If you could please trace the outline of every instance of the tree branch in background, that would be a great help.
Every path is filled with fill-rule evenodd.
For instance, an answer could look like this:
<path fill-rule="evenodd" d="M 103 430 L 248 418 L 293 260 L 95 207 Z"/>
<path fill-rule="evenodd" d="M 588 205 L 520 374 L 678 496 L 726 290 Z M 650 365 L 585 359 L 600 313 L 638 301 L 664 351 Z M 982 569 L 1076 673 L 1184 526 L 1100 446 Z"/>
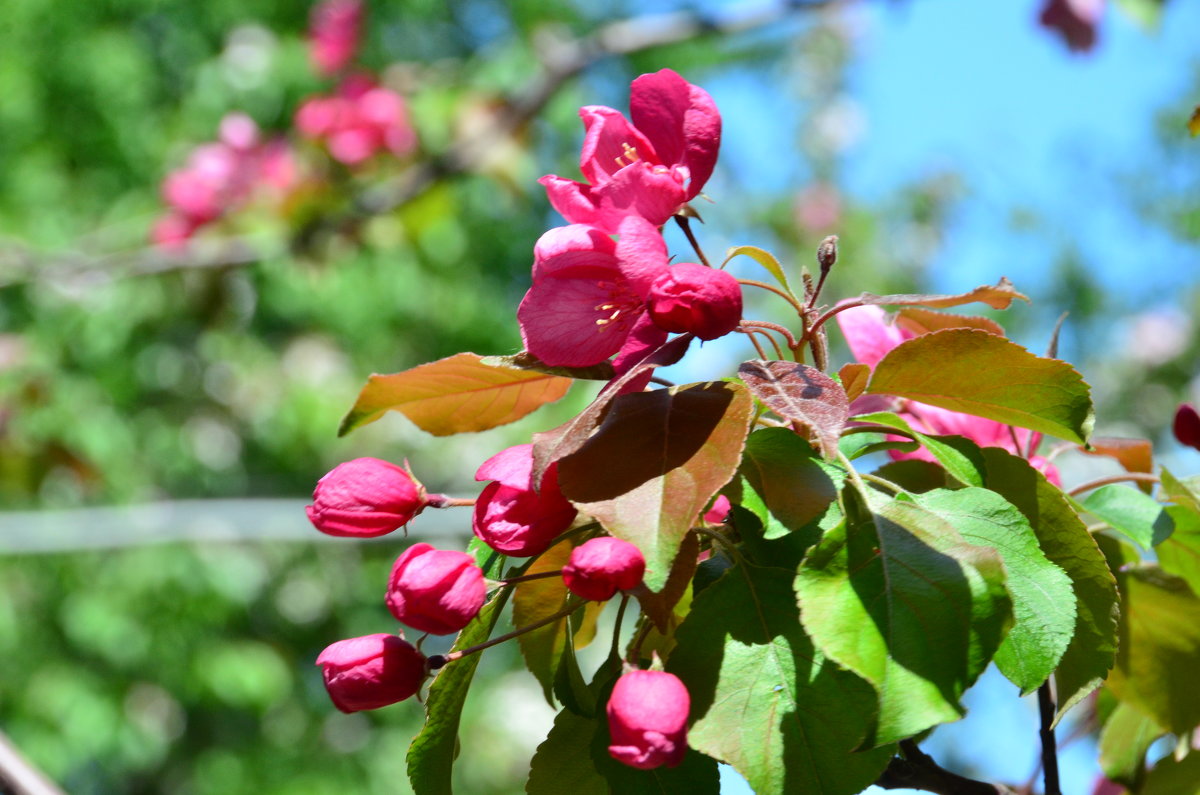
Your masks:
<path fill-rule="evenodd" d="M 556 39 L 549 35 L 534 44 L 542 59 L 542 71 L 525 92 L 509 97 L 490 122 L 479 131 L 456 142 L 444 152 L 417 163 L 384 184 L 373 186 L 354 198 L 349 211 L 319 219 L 315 231 L 337 230 L 392 211 L 420 196 L 441 179 L 479 169 L 496 140 L 511 136 L 535 118 L 567 83 L 591 65 L 607 57 L 628 55 L 709 35 L 731 35 L 772 25 L 797 12 L 831 6 L 838 0 L 784 0 L 773 5 L 734 15 L 708 15 L 694 10 L 646 15 L 606 24 L 587 36 L 571 39 Z M 284 243 L 237 238 L 196 243 L 176 255 L 153 247 L 99 256 L 82 253 L 56 254 L 49 258 L 21 247 L 0 248 L 0 287 L 37 279 L 78 279 L 94 272 L 105 278 L 148 275 L 179 270 L 220 268 L 250 264 L 286 252 Z"/>
<path fill-rule="evenodd" d="M 900 746 L 903 756 L 894 757 L 875 784 L 883 789 L 918 789 L 945 795 L 1012 795 L 1015 791 L 1003 785 L 996 785 L 964 777 L 946 770 L 938 765 L 930 756 L 921 751 L 913 740 L 902 740 Z"/>

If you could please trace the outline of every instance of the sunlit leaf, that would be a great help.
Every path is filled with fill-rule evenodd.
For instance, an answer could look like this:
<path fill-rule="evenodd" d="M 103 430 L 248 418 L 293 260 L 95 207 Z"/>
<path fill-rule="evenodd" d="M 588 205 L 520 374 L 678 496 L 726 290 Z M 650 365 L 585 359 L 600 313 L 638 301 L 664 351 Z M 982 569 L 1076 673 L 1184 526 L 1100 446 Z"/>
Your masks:
<path fill-rule="evenodd" d="M 1057 666 L 1070 641 L 1075 625 L 1075 607 L 1071 581 L 1061 568 L 1047 560 L 1029 523 L 1017 508 L 996 493 L 982 488 L 966 488 L 958 490 L 935 490 L 916 497 L 917 503 L 949 521 L 968 543 L 995 548 L 1001 555 L 1007 574 L 1007 586 L 1012 598 L 1015 623 L 996 653 L 995 662 L 1002 673 L 1026 694 L 1034 690 L 1045 681 Z"/>
<path fill-rule="evenodd" d="M 896 313 L 895 325 L 916 335 L 924 334 L 950 328 L 974 328 L 1003 337 L 1005 333 L 1001 326 L 989 318 L 978 316 L 966 316 L 911 307 L 903 309 Z"/>
<path fill-rule="evenodd" d="M 755 397 L 782 418 L 804 427 L 812 439 L 818 443 L 827 458 L 836 458 L 838 439 L 849 415 L 849 402 L 845 391 L 836 381 L 815 368 L 793 362 L 753 360 L 739 365 L 738 373 Z"/>
<path fill-rule="evenodd" d="M 693 723 L 689 733 L 689 745 L 738 769 L 756 792 L 819 795 L 851 795 L 873 782 L 889 761 L 894 745 L 854 753 L 866 734 L 874 707 L 874 693 L 866 682 L 820 655 L 800 624 L 789 570 L 740 564 L 696 597 L 689 615 L 677 632 L 678 645 L 667 666 L 685 682 L 691 695 Z"/>
<path fill-rule="evenodd" d="M 1097 544 L 1061 490 L 1051 484 L 1025 460 L 998 448 L 984 448 L 988 489 L 997 492 L 1021 511 L 1030 523 L 1047 558 L 1064 570 L 1071 579 L 1076 601 L 1076 619 L 1075 632 L 1055 673 L 1058 701 L 1057 719 L 1102 683 L 1112 666 L 1117 647 L 1118 600 L 1115 580 Z"/>
<path fill-rule="evenodd" d="M 1135 488 L 1121 484 L 1108 484 L 1089 493 L 1085 499 L 1078 501 L 1079 506 L 1133 541 L 1144 549 L 1148 549 L 1159 544 L 1170 536 L 1174 528 L 1174 523 L 1164 506 Z"/>
<path fill-rule="evenodd" d="M 516 421 L 545 404 L 560 399 L 571 385 L 572 380 L 531 370 L 486 364 L 477 354 L 462 353 L 396 374 L 370 376 L 353 407 L 343 420 L 338 432 L 339 437 L 378 419 L 388 410 L 399 411 L 423 430 L 437 436 L 485 430 Z"/>
<path fill-rule="evenodd" d="M 696 533 L 687 533 L 681 543 L 665 586 L 658 592 L 640 590 L 635 592 L 639 604 L 646 617 L 651 620 L 660 633 L 669 633 L 675 614 L 674 609 L 689 588 L 697 567 L 700 548 Z"/>
<path fill-rule="evenodd" d="M 526 666 L 541 684 L 547 701 L 553 706 L 553 689 L 565 648 L 567 635 L 571 629 L 565 617 L 543 627 L 520 635 L 518 641 Z M 513 621 L 516 626 L 526 626 L 545 619 L 578 601 L 567 589 L 561 577 L 549 577 L 518 583 L 513 590 Z M 572 544 L 568 541 L 559 543 L 545 552 L 525 570 L 528 575 L 559 570 L 566 564 L 573 548 Z M 603 605 L 593 601 L 581 608 L 583 619 L 575 641 L 581 648 L 592 640 L 596 630 L 596 619 Z"/>
<path fill-rule="evenodd" d="M 415 791 L 432 795 L 452 795 L 451 775 L 458 744 L 458 728 L 465 700 L 480 658 L 480 654 L 472 654 L 455 661 L 441 669 L 430 688 L 426 704 L 426 720 L 423 728 L 410 744 L 406 759 L 409 779 Z M 488 640 L 508 598 L 508 590 L 501 590 L 461 632 L 456 639 L 452 650 L 460 650 Z"/>
<path fill-rule="evenodd" d="M 1099 763 L 1106 777 L 1132 788 L 1138 787 L 1144 773 L 1145 756 L 1151 744 L 1165 733 L 1152 719 L 1128 703 L 1119 702 L 1105 723 L 1099 739 Z"/>
<path fill-rule="evenodd" d="M 865 390 L 870 377 L 871 369 L 868 365 L 855 362 L 844 364 L 838 374 L 848 401 L 853 401 L 861 395 Z"/>
<path fill-rule="evenodd" d="M 810 445 L 789 430 L 781 428 L 763 428 L 749 435 L 740 471 L 763 507 L 760 518 L 763 522 L 764 537 L 768 539 L 778 538 L 800 529 L 821 516 L 836 499 L 845 477 L 844 470 L 820 460 Z M 816 537 L 807 540 L 808 545 L 816 541 Z"/>
<path fill-rule="evenodd" d="M 1187 123 L 1187 128 L 1192 137 L 1200 136 L 1200 104 L 1193 111 Z"/>
<path fill-rule="evenodd" d="M 507 356 L 487 356 L 480 360 L 488 366 L 536 371 L 545 374 L 583 380 L 611 380 L 615 375 L 612 364 L 607 361 L 588 367 L 567 367 L 546 365 L 526 350 L 520 353 Z"/>
<path fill-rule="evenodd" d="M 777 280 L 788 294 L 794 297 L 784 271 L 778 260 L 769 251 L 753 246 L 746 245 L 730 248 L 727 253 L 722 267 L 737 256 L 747 256 L 755 260 Z"/>
<path fill-rule="evenodd" d="M 689 385 L 624 395 L 614 400 L 602 424 L 578 451 L 559 461 L 559 484 L 563 493 L 585 513 L 597 518 L 609 533 L 639 547 L 646 559 L 645 584 L 652 590 L 662 590 L 682 540 L 719 489 L 733 477 L 741 458 L 754 404 L 748 390 L 740 384 L 723 382 Z"/>
<path fill-rule="evenodd" d="M 1200 514 L 1200 483 L 1197 483 L 1195 478 L 1184 480 L 1180 480 L 1165 468 L 1161 468 L 1160 473 L 1162 491 L 1164 498 L 1196 514 Z"/>
<path fill-rule="evenodd" d="M 985 303 L 995 309 L 1006 309 L 1014 299 L 1029 301 L 1027 297 L 1017 291 L 1011 281 L 1004 277 L 995 285 L 984 285 L 965 293 L 954 295 L 910 294 L 877 295 L 865 292 L 855 299 L 849 299 L 859 304 L 872 305 L 905 306 L 921 306 L 935 308 L 947 308 L 975 302 Z"/>
<path fill-rule="evenodd" d="M 903 739 L 940 723 L 956 720 L 965 713 L 957 700 L 986 667 L 1011 624 L 1011 606 L 1000 556 L 994 549 L 967 544 L 946 518 L 914 502 L 871 494 L 859 496 L 846 489 L 847 523 L 829 531 L 807 556 L 795 579 L 804 626 L 822 652 L 872 683 L 880 698 L 877 726 L 866 741 L 867 746 Z"/>
<path fill-rule="evenodd" d="M 1200 722 L 1200 689 L 1196 685 L 1197 662 L 1200 658 L 1200 600 L 1181 579 L 1168 574 L 1152 565 L 1121 572 L 1118 577 L 1123 598 L 1120 643 L 1115 665 L 1107 683 L 1117 697 L 1135 706 L 1169 731 L 1178 734 L 1190 733 Z"/>
<path fill-rule="evenodd" d="M 963 437 L 955 436 L 933 436 L 920 433 L 914 430 L 909 423 L 895 413 L 881 412 L 873 414 L 855 416 L 856 421 L 876 424 L 895 428 L 918 441 L 954 479 L 968 486 L 983 486 L 983 459 L 978 446 Z"/>
<path fill-rule="evenodd" d="M 1175 532 L 1156 549 L 1159 562 L 1163 569 L 1184 579 L 1196 594 L 1200 596 L 1200 515 L 1180 506 L 1168 506 L 1166 509 L 1174 524 Z"/>
<path fill-rule="evenodd" d="M 1169 755 L 1159 760 L 1149 772 L 1138 795 L 1196 795 L 1196 782 L 1200 780 L 1200 753 L 1193 752 L 1180 761 Z"/>
<path fill-rule="evenodd" d="M 579 450 L 587 441 L 612 402 L 621 395 L 624 388 L 657 367 L 670 365 L 678 361 L 686 351 L 693 337 L 689 334 L 682 334 L 670 340 L 641 362 L 605 386 L 593 401 L 580 414 L 556 428 L 533 435 L 533 459 L 532 482 L 541 483 L 546 470 L 551 464 Z"/>
<path fill-rule="evenodd" d="M 1042 432 L 1081 443 L 1089 436 L 1094 419 L 1089 387 L 1067 362 L 1039 357 L 1007 339 L 974 329 L 947 329 L 906 340 L 888 353 L 875 369 L 867 392 L 893 395 Z"/>

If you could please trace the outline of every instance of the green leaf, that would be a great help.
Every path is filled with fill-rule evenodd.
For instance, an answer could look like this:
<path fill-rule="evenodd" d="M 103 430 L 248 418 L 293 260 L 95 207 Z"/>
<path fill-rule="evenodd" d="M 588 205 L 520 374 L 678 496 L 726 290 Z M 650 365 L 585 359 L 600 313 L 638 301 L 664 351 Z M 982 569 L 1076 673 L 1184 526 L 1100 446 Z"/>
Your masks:
<path fill-rule="evenodd" d="M 1166 510 L 1173 520 L 1175 531 L 1157 550 L 1158 560 L 1163 569 L 1185 580 L 1195 594 L 1200 595 L 1200 515 L 1180 506 L 1168 506 Z"/>
<path fill-rule="evenodd" d="M 950 522 L 968 543 L 993 547 L 1002 557 L 1007 574 L 1007 586 L 1012 598 L 1015 624 L 996 653 L 995 662 L 1002 673 L 1021 689 L 1023 695 L 1033 691 L 1054 671 L 1067 647 L 1075 626 L 1075 607 L 1071 581 L 1061 568 L 1047 560 L 1029 523 L 1017 508 L 996 493 L 982 488 L 967 488 L 959 490 L 937 490 L 918 496 L 916 502 Z"/>
<path fill-rule="evenodd" d="M 409 779 L 414 790 L 425 795 L 452 795 L 451 773 L 457 750 L 457 733 L 464 703 L 481 654 L 472 654 L 448 664 L 440 671 L 430 688 L 426 704 L 426 720 L 422 729 L 409 746 L 406 760 Z M 451 650 L 460 650 L 489 639 L 510 592 L 503 588 L 458 635 Z"/>
<path fill-rule="evenodd" d="M 842 386 L 816 368 L 792 362 L 753 360 L 740 364 L 738 374 L 754 396 L 772 411 L 789 422 L 803 426 L 827 458 L 835 458 L 838 450 L 838 440 L 849 416 L 849 402 Z"/>
<path fill-rule="evenodd" d="M 889 352 L 877 365 L 867 391 L 910 398 L 928 404 L 1042 432 L 1079 443 L 1085 442 L 1095 420 L 1088 386 L 1070 365 L 1060 360 L 1039 357 L 1007 339 L 975 329 L 948 329 L 908 339 Z"/>
<path fill-rule="evenodd" d="M 437 436 L 485 430 L 516 421 L 545 404 L 560 399 L 571 385 L 572 379 L 549 375 L 532 370 L 486 364 L 481 356 L 471 353 L 462 353 L 395 374 L 370 376 L 354 406 L 340 424 L 338 435 L 342 436 L 359 427 L 379 419 L 388 410 L 398 410 L 423 430 Z"/>
<path fill-rule="evenodd" d="M 1168 500 L 1195 513 L 1200 515 L 1200 489 L 1195 482 L 1196 479 L 1180 480 L 1163 467 L 1160 472 L 1161 484 L 1163 496 Z"/>
<path fill-rule="evenodd" d="M 718 795 L 720 787 L 716 761 L 691 749 L 678 767 L 641 770 L 629 767 L 613 759 L 606 750 L 611 742 L 605 710 L 599 709 L 589 718 L 564 709 L 556 717 L 551 730 L 534 755 L 526 791 L 530 795 L 606 795 L 613 792 L 622 795 L 674 795 L 679 792 L 700 795 Z M 598 671 L 591 686 L 597 703 L 606 703 L 620 668 L 611 661 Z"/>
<path fill-rule="evenodd" d="M 1154 31 L 1159 27 L 1165 0 L 1116 0 L 1117 4 L 1123 12 L 1144 29 L 1148 31 Z"/>
<path fill-rule="evenodd" d="M 1059 705 L 1056 720 L 1102 683 L 1112 666 L 1117 647 L 1118 602 L 1115 581 L 1102 553 L 1064 494 L 1026 461 L 998 448 L 983 448 L 987 472 L 986 488 L 998 493 L 1019 509 L 1030 523 L 1047 558 L 1064 570 L 1071 579 L 1076 601 L 1075 633 L 1055 673 Z"/>
<path fill-rule="evenodd" d="M 823 653 L 873 683 L 880 698 L 878 725 L 866 742 L 867 746 L 906 738 L 942 722 L 957 720 L 965 713 L 957 700 L 985 668 L 1010 626 L 1011 606 L 1004 584 L 1004 568 L 995 549 L 967 544 L 947 520 L 917 503 L 873 494 L 859 496 L 847 488 L 845 499 L 848 523 L 830 531 L 808 555 L 795 578 L 805 628 Z M 870 508 L 860 500 L 871 499 Z"/>
<path fill-rule="evenodd" d="M 898 461 L 892 461 L 882 466 L 872 473 L 899 486 L 910 493 L 916 494 L 952 486 L 957 482 L 950 478 L 944 468 L 933 462 L 920 459 L 903 459 Z"/>
<path fill-rule="evenodd" d="M 1200 601 L 1181 578 L 1173 577 L 1152 565 L 1123 572 L 1118 575 L 1124 600 L 1121 621 L 1121 640 L 1114 668 L 1107 684 L 1118 698 L 1133 705 L 1169 731 L 1178 735 L 1190 732 L 1200 723 L 1200 687 L 1196 686 L 1197 662 L 1200 658 Z"/>
<path fill-rule="evenodd" d="M 824 514 L 837 497 L 845 478 L 844 470 L 820 460 L 810 445 L 792 431 L 782 428 L 766 428 L 755 431 L 748 438 L 740 471 L 752 488 L 755 499 L 745 501 L 746 506 L 758 514 L 764 525 L 763 536 L 768 539 L 778 538 L 805 527 Z M 808 545 L 816 542 L 817 537 L 806 540 Z"/>
<path fill-rule="evenodd" d="M 754 403 L 746 387 L 736 383 L 712 382 L 624 395 L 614 400 L 602 424 L 579 450 L 559 461 L 559 486 L 581 511 L 596 518 L 610 534 L 638 546 L 646 560 L 645 584 L 653 591 L 663 589 L 681 542 L 718 490 L 733 477 L 740 462 Z"/>
<path fill-rule="evenodd" d="M 795 297 L 789 285 L 784 271 L 778 260 L 769 251 L 753 246 L 746 245 L 730 248 L 727 252 L 722 268 L 737 256 L 749 256 L 757 262 L 773 276 L 790 296 Z"/>
<path fill-rule="evenodd" d="M 1153 720 L 1128 703 L 1120 701 L 1104 725 L 1099 742 L 1099 763 L 1104 773 L 1109 779 L 1136 789 L 1144 774 L 1145 756 L 1151 744 L 1166 733 Z"/>
<path fill-rule="evenodd" d="M 1109 484 L 1096 489 L 1085 498 L 1077 503 L 1081 509 L 1093 515 L 1124 535 L 1144 549 L 1148 549 L 1161 543 L 1171 535 L 1174 529 L 1174 523 L 1164 506 L 1135 488 L 1120 484 Z"/>
<path fill-rule="evenodd" d="M 518 643 L 527 668 L 539 680 L 548 703 L 554 707 L 553 690 L 571 627 L 566 616 L 559 620 L 519 636 Z M 578 601 L 567 589 L 561 577 L 550 577 L 518 583 L 513 590 L 513 624 L 519 627 L 526 626 L 547 618 Z M 527 575 L 559 570 L 567 563 L 573 547 L 569 541 L 563 541 L 546 551 L 526 570 Z M 592 602 L 581 608 L 585 613 L 579 634 L 580 645 L 585 645 L 594 637 L 596 619 L 603 604 Z"/>
<path fill-rule="evenodd" d="M 915 438 L 955 480 L 967 486 L 983 486 L 983 459 L 978 446 L 966 438 L 959 436 L 931 436 L 915 431 L 907 421 L 892 412 L 879 413 L 856 416 L 855 421 L 872 423 L 896 428 Z"/>
<path fill-rule="evenodd" d="M 1146 780 L 1138 795 L 1198 795 L 1200 788 L 1196 785 L 1200 778 L 1200 753 L 1193 752 L 1182 760 L 1177 760 L 1170 755 L 1158 761 L 1147 775 Z"/>
<path fill-rule="evenodd" d="M 875 698 L 869 684 L 823 657 L 801 627 L 789 570 L 739 564 L 694 599 L 691 612 L 676 633 L 678 644 L 667 667 L 684 681 L 692 698 L 689 745 L 736 768 L 757 792 L 817 795 L 847 795 L 858 792 L 874 781 L 889 762 L 894 746 L 854 753 L 868 730 Z"/>

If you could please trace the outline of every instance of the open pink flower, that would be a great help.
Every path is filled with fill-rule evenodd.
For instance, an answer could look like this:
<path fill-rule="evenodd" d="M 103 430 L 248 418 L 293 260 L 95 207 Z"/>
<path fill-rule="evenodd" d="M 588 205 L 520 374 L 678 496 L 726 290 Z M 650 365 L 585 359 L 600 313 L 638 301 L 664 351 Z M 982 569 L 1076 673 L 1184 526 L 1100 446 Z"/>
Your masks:
<path fill-rule="evenodd" d="M 648 310 L 644 301 L 656 277 L 669 268 L 666 246 L 656 227 L 635 215 L 621 221 L 618 241 L 599 229 L 579 224 L 551 229 L 535 245 L 532 285 L 517 311 L 526 350 L 548 365 L 585 367 L 599 363 L 621 351 Z M 651 346 L 655 340 L 638 336 L 632 341 L 640 348 Z M 647 332 L 661 344 L 666 334 Z"/>
<path fill-rule="evenodd" d="M 476 472 L 476 480 L 493 480 L 477 498 L 472 522 L 474 534 L 492 548 L 507 555 L 530 556 L 544 551 L 554 539 L 571 525 L 577 513 L 575 508 L 560 492 L 557 479 L 557 464 L 552 464 L 545 473 L 539 491 L 532 488 L 532 444 L 525 444 L 508 448 L 484 462 Z"/>
<path fill-rule="evenodd" d="M 582 223 L 613 230 L 625 216 L 638 215 L 658 227 L 700 191 L 712 172 L 718 154 L 722 121 L 710 94 L 668 69 L 636 78 L 631 85 L 631 124 L 619 111 L 603 106 L 584 106 L 579 112 L 586 128 L 580 166 L 587 185 L 550 174 L 541 179 L 552 205 L 571 223 Z"/>
<path fill-rule="evenodd" d="M 983 447 L 998 447 L 1020 456 L 1031 445 L 1036 449 L 1041 436 L 1027 429 L 1013 428 L 1000 422 L 908 400 L 898 406 L 897 411 L 917 431 L 931 435 L 960 435 Z M 917 335 L 888 322 L 886 313 L 876 306 L 861 306 L 840 312 L 836 318 L 851 350 L 858 361 L 875 367 L 892 348 Z M 1030 463 L 1045 474 L 1053 484 L 1062 485 L 1057 469 L 1047 459 L 1032 455 Z M 861 398 L 850 407 L 852 415 L 884 409 L 878 404 L 877 396 L 866 396 L 869 404 Z M 892 450 L 888 452 L 894 460 L 912 459 L 935 460 L 924 448 L 911 453 Z"/>

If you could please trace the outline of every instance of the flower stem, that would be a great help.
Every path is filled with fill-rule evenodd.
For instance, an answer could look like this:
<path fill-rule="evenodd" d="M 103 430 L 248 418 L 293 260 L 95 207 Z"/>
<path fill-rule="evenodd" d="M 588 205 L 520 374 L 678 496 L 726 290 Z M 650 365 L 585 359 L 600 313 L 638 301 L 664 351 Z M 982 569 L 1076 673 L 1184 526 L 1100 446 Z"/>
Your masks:
<path fill-rule="evenodd" d="M 682 230 L 695 251 L 701 263 L 707 267 L 712 267 L 702 250 L 690 226 L 690 219 L 685 216 L 675 214 L 674 218 L 678 225 Z"/>
<path fill-rule="evenodd" d="M 756 280 L 748 279 L 738 279 L 739 284 L 756 287 L 769 291 L 785 299 L 796 310 L 798 314 L 803 314 L 804 308 L 796 298 L 787 292 L 768 283 Z"/>
<path fill-rule="evenodd" d="M 614 625 L 612 643 L 609 658 L 620 660 L 619 648 L 620 632 L 627 605 L 630 598 L 628 594 L 623 593 Z"/>
<path fill-rule="evenodd" d="M 802 343 L 798 342 L 789 330 L 785 327 L 781 325 L 765 321 L 752 321 L 744 320 L 739 324 L 739 328 L 749 328 L 764 329 L 776 332 L 781 335 L 785 339 L 790 350 L 794 351 L 801 346 Z"/>
<path fill-rule="evenodd" d="M 1153 474 L 1128 472 L 1117 475 L 1096 479 L 1077 486 L 1067 492 L 1068 496 L 1075 496 L 1081 493 L 1109 484 L 1130 481 L 1154 483 L 1159 483 L 1159 478 Z"/>
<path fill-rule="evenodd" d="M 465 507 L 475 506 L 476 502 L 476 498 L 453 498 L 443 494 L 431 494 L 426 497 L 427 507 L 434 508 Z"/>
<path fill-rule="evenodd" d="M 497 581 L 505 585 L 512 585 L 525 582 L 553 577 L 561 575 L 561 569 L 554 569 L 546 571 L 522 575 Z"/>
<path fill-rule="evenodd" d="M 476 645 L 444 655 L 435 655 L 427 658 L 427 667 L 431 672 L 439 669 L 447 664 L 470 654 L 476 653 L 557 621 L 571 614 L 587 603 L 581 600 L 570 606 L 534 623 Z"/>

